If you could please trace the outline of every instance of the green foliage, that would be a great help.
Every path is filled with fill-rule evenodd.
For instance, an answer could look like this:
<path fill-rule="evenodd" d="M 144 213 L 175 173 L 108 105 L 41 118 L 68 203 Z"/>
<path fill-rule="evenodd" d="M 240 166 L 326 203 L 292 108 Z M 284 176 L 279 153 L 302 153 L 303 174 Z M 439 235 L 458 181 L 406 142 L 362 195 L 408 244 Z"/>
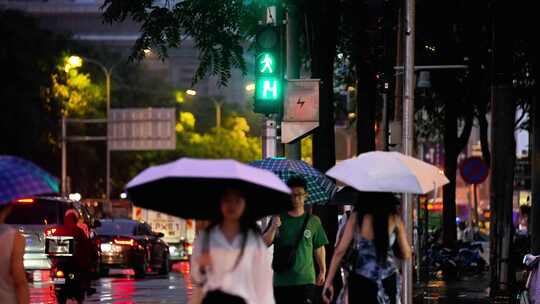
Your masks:
<path fill-rule="evenodd" d="M 263 12 L 263 4 L 258 1 L 224 0 L 188 0 L 171 3 L 167 1 L 162 5 L 162 1 L 145 0 L 141 1 L 106 0 L 102 7 L 105 11 L 104 17 L 107 22 L 120 22 L 130 18 L 141 24 L 141 35 L 135 43 L 131 59 L 144 59 L 144 49 L 155 49 L 162 58 L 167 56 L 167 49 L 181 47 L 183 41 L 186 37 L 190 37 L 200 52 L 200 64 L 193 78 L 193 84 L 208 75 L 219 75 L 221 85 L 226 85 L 228 80 L 231 76 L 231 68 L 238 68 L 245 73 L 246 69 L 246 63 L 243 56 L 246 43 L 253 35 L 257 21 Z"/>
<path fill-rule="evenodd" d="M 67 59 L 67 55 L 57 67 L 56 71 L 51 76 L 51 87 L 46 89 L 47 102 L 55 101 L 60 103 L 62 115 L 68 117 L 77 117 L 81 118 L 98 117 L 103 117 L 105 100 L 104 87 L 98 85 L 93 83 L 88 73 L 81 73 L 77 68 L 65 69 Z"/>
<path fill-rule="evenodd" d="M 312 135 L 306 137 L 301 140 L 301 150 L 302 156 L 301 154 L 301 159 L 307 163 L 312 165 L 313 164 L 313 160 L 312 145 L 313 144 Z"/>

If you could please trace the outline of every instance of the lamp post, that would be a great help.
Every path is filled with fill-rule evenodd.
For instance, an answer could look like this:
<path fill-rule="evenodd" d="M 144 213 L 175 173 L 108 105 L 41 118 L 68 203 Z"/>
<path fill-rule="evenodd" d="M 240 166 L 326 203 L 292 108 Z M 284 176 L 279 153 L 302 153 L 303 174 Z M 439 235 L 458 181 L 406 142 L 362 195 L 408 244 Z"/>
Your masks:
<path fill-rule="evenodd" d="M 85 57 L 73 55 L 68 58 L 68 65 L 66 68 L 74 67 L 78 67 L 82 66 L 83 60 L 96 65 L 102 70 L 105 76 L 106 84 L 106 107 L 107 129 L 106 152 L 106 177 L 105 181 L 106 187 L 106 198 L 109 199 L 111 191 L 110 179 L 111 163 L 109 141 L 109 127 L 110 119 L 111 97 L 111 76 L 114 66 L 108 68 L 103 64 L 97 60 Z M 65 160 L 63 157 L 63 162 L 62 166 L 65 168 Z M 65 169 L 64 168 L 61 173 L 65 174 Z M 61 177 L 65 180 L 64 176 Z"/>

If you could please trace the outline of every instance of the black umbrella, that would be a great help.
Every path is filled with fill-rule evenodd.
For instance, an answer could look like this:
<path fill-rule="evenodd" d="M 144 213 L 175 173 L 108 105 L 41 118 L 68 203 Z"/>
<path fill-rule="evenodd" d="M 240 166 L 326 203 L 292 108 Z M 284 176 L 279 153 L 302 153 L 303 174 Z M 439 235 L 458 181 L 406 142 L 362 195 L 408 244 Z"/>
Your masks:
<path fill-rule="evenodd" d="M 276 175 L 269 171 L 249 166 L 233 160 L 213 160 L 183 158 L 174 162 L 148 168 L 131 180 L 126 187 L 128 195 L 135 205 L 145 208 L 184 218 L 197 219 L 213 219 L 220 215 L 219 199 L 226 189 L 235 189 L 241 191 L 246 198 L 247 207 L 246 214 L 254 219 L 287 211 L 292 209 L 290 190 Z"/>

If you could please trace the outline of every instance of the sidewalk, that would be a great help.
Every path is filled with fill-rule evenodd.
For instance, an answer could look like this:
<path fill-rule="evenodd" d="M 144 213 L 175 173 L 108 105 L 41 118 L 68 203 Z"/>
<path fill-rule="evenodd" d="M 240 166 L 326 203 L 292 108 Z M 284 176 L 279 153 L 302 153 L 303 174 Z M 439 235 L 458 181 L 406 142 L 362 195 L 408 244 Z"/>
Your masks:
<path fill-rule="evenodd" d="M 423 282 L 419 284 L 415 284 L 413 292 L 414 296 L 414 304 L 480 304 L 489 303 L 489 279 L 488 272 L 477 276 L 464 278 L 456 281 L 451 281 L 435 280 L 427 282 Z"/>

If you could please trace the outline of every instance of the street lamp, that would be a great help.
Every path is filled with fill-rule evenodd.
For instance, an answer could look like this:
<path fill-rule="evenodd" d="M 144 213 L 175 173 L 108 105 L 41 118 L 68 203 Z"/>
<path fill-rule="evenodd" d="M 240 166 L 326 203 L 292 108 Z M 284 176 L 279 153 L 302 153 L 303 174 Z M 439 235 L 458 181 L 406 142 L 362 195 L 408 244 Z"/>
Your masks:
<path fill-rule="evenodd" d="M 97 65 L 103 72 L 105 76 L 106 84 L 106 105 L 107 127 L 106 152 L 106 177 L 105 181 L 106 185 L 106 198 L 109 199 L 111 190 L 110 185 L 110 176 L 111 166 L 110 151 L 108 134 L 109 134 L 110 111 L 111 105 L 111 77 L 112 71 L 115 66 L 108 68 L 103 64 L 97 60 L 81 56 L 73 55 L 68 58 L 67 63 L 65 67 L 66 73 L 72 68 L 76 68 L 81 67 L 84 61 Z M 65 170 L 66 164 L 65 156 L 63 155 L 62 161 L 62 165 L 64 169 L 62 171 L 62 179 L 64 184 L 66 180 L 66 174 Z"/>
<path fill-rule="evenodd" d="M 245 89 L 247 92 L 251 92 L 255 90 L 255 88 L 256 88 L 254 83 L 249 83 L 251 84 L 246 85 Z"/>

